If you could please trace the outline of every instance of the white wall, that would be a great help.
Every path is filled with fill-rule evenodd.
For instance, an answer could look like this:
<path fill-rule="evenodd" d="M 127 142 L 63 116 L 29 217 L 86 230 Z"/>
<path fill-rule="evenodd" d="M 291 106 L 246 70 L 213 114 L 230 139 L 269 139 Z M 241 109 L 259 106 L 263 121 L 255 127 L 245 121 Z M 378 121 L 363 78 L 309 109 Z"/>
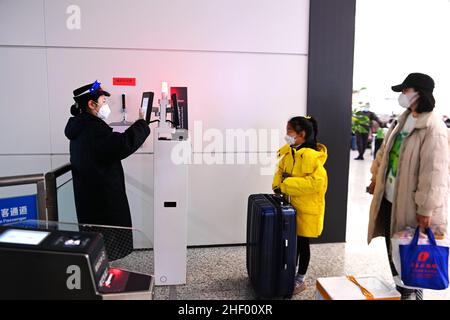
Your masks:
<path fill-rule="evenodd" d="M 153 91 L 158 94 L 161 82 L 166 81 L 173 86 L 188 86 L 190 138 L 205 140 L 202 147 L 196 144 L 194 152 L 202 157 L 208 144 L 207 136 L 193 130 L 195 123 L 201 122 L 204 132 L 213 128 L 225 136 L 226 129 L 280 129 L 282 135 L 288 116 L 306 114 L 306 96 L 309 0 L 213 0 L 136 0 L 132 1 L 42 0 L 1 0 L 0 5 L 0 109 L 7 117 L 0 128 L 0 176 L 19 174 L 30 171 L 43 172 L 60 165 L 68 159 L 68 142 L 63 133 L 69 115 L 73 89 L 98 79 L 112 95 L 110 102 L 113 112 L 108 122 L 120 120 L 120 94 L 126 93 L 129 120 L 136 119 L 142 91 Z M 193 164 L 190 168 L 188 239 L 189 245 L 236 243 L 245 242 L 247 196 L 251 193 L 270 191 L 271 175 L 261 175 L 260 165 L 246 161 L 242 164 Z M 152 165 L 154 155 L 150 137 L 138 153 L 123 161 L 134 226 L 142 230 L 152 239 L 153 182 Z M 233 150 L 228 156 L 260 156 L 269 151 L 273 155 L 283 138 L 276 136 L 275 147 L 259 145 Z M 72 5 L 78 5 L 81 14 L 80 29 L 69 30 L 66 23 L 72 14 L 65 11 Z M 136 77 L 136 87 L 117 87 L 112 85 L 112 77 Z M 7 192 L 0 189 L 0 197 Z"/>

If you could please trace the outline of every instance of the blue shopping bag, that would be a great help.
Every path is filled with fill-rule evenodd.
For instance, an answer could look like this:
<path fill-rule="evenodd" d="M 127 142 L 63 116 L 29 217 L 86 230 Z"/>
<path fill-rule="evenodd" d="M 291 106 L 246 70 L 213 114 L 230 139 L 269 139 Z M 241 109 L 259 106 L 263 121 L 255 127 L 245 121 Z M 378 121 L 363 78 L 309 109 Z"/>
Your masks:
<path fill-rule="evenodd" d="M 449 285 L 448 269 L 449 253 L 449 247 L 438 246 L 432 232 L 430 228 L 426 229 L 430 245 L 418 245 L 419 233 L 420 230 L 418 226 L 412 241 L 409 245 L 400 245 L 401 271 L 401 277 L 404 284 L 408 286 L 417 287 L 427 289 L 441 290 L 446 289 Z"/>

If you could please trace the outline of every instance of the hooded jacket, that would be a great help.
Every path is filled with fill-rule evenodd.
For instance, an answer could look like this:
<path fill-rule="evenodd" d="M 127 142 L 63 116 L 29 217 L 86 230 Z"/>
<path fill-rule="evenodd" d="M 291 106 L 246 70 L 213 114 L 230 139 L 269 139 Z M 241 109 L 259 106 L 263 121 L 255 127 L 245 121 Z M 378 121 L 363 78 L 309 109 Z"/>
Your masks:
<path fill-rule="evenodd" d="M 83 113 L 69 119 L 65 129 L 65 135 L 70 141 L 70 160 L 72 169 L 75 203 L 79 223 L 132 227 L 130 211 L 125 189 L 124 173 L 121 161 L 136 151 L 144 142 L 150 133 L 150 128 L 144 120 L 138 120 L 123 133 L 114 132 L 104 121 L 88 113 Z"/>
<path fill-rule="evenodd" d="M 291 197 L 291 203 L 296 210 L 297 230 L 297 235 L 300 236 L 314 238 L 318 237 L 322 234 L 325 209 L 325 195 L 328 183 L 327 173 L 324 167 L 327 157 L 327 148 L 322 144 L 317 144 L 318 151 L 310 148 L 302 148 L 297 150 L 286 144 L 278 152 L 279 161 L 277 170 L 273 180 L 272 189 L 280 188 L 281 192 Z M 290 177 L 283 179 L 283 172 L 290 174 Z"/>

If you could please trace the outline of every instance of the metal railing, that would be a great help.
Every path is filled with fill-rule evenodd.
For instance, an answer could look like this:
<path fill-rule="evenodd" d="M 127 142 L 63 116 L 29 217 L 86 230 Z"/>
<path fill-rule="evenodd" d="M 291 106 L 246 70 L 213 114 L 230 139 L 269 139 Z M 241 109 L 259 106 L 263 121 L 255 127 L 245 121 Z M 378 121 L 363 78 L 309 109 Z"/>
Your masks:
<path fill-rule="evenodd" d="M 65 174 L 70 171 L 71 171 L 72 167 L 70 163 L 68 163 L 51 171 L 45 174 L 46 194 L 47 194 L 46 201 L 48 220 L 53 221 L 59 221 L 58 210 L 58 197 L 57 188 L 58 190 L 57 182 L 57 178 Z"/>
<path fill-rule="evenodd" d="M 25 175 L 4 177 L 0 177 L 0 187 L 6 187 L 22 185 L 36 184 L 37 188 L 37 198 L 38 216 L 39 220 L 47 220 L 46 209 L 46 192 L 44 174 L 31 174 L 29 175 Z"/>

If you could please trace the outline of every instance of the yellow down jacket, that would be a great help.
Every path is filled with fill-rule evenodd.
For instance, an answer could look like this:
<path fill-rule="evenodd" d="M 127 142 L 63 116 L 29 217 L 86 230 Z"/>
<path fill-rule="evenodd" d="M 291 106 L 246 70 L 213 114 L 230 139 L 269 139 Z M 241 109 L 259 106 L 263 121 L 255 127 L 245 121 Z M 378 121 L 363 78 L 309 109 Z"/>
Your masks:
<path fill-rule="evenodd" d="M 325 194 L 327 189 L 328 183 L 327 173 L 324 167 L 327 157 L 327 148 L 322 144 L 317 144 L 318 150 L 307 148 L 295 149 L 286 144 L 278 152 L 278 158 L 281 158 L 278 164 L 277 170 L 273 180 L 272 189 L 280 188 L 282 193 L 291 197 L 291 203 L 297 211 L 297 235 L 312 238 L 317 238 L 322 234 L 325 209 Z M 288 173 L 289 177 L 283 178 L 283 173 Z"/>

